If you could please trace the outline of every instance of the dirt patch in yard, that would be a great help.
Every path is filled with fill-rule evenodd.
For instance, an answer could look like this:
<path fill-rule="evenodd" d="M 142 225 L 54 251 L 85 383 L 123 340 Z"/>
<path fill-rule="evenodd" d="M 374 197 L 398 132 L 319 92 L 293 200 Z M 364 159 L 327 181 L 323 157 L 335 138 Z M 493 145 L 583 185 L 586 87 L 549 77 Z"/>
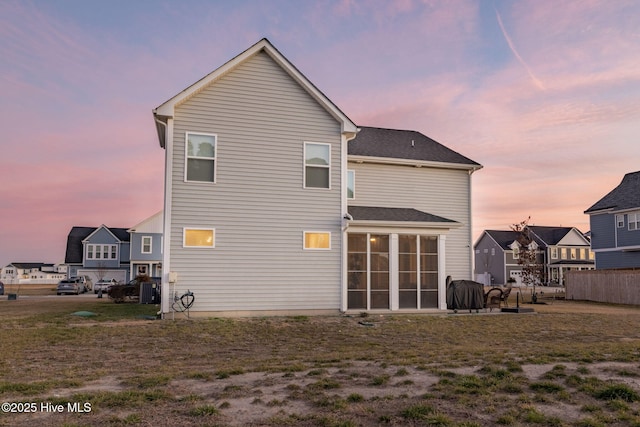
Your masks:
<path fill-rule="evenodd" d="M 640 418 L 640 309 L 633 307 L 561 301 L 533 306 L 534 314 L 467 313 L 461 314 L 369 316 L 365 319 L 340 316 L 150 321 L 143 318 L 156 308 L 71 298 L 50 303 L 46 300 L 0 301 L 0 371 L 0 401 L 63 405 L 65 410 L 56 414 L 41 410 L 31 413 L 0 412 L 0 425 L 13 426 L 41 425 L 268 426 L 320 426 L 439 425 L 443 426 L 530 425 L 638 425 Z M 97 317 L 79 319 L 69 314 L 79 310 L 96 311 Z M 90 404 L 90 412 L 73 411 L 86 403 Z"/>

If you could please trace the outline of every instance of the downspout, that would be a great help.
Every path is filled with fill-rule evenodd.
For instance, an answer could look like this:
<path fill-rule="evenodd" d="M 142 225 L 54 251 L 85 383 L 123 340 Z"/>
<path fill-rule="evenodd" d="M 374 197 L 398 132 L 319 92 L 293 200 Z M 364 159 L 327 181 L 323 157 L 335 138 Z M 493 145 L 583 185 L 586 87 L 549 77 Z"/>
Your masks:
<path fill-rule="evenodd" d="M 343 313 L 347 311 L 347 280 L 348 282 L 347 265 L 348 249 L 347 247 L 348 239 L 347 235 L 348 221 L 353 219 L 348 212 L 347 197 L 348 163 L 348 145 L 349 141 L 355 138 L 360 130 L 359 128 L 354 132 L 342 132 L 341 138 L 342 142 L 341 151 L 341 189 L 340 193 L 341 217 L 341 238 L 340 275 L 341 279 L 340 288 L 340 307 L 339 311 Z"/>
<path fill-rule="evenodd" d="M 171 230 L 169 220 L 171 217 L 171 178 L 172 168 L 171 164 L 173 145 L 169 143 L 169 137 L 173 130 L 172 122 L 172 118 L 167 118 L 167 122 L 158 119 L 154 111 L 154 118 L 157 124 L 164 128 L 165 169 L 164 184 L 164 198 L 163 221 L 162 258 L 161 304 L 160 314 L 163 319 L 170 310 L 170 286 L 169 282 L 170 262 L 170 234 Z"/>

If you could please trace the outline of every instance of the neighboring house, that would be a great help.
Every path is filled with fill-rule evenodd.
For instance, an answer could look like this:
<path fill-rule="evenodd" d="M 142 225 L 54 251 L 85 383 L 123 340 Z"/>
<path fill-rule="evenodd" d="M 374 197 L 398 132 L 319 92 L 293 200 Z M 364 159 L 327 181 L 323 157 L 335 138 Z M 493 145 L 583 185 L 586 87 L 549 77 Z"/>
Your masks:
<path fill-rule="evenodd" d="M 640 268 L 640 171 L 626 174 L 619 185 L 583 213 L 588 214 L 591 227 L 591 247 L 596 255 L 596 269 L 627 268 Z"/>
<path fill-rule="evenodd" d="M 98 227 L 73 227 L 68 235 L 66 251 L 65 262 L 68 266 L 68 273 L 70 277 L 82 275 L 89 275 L 94 282 L 104 278 L 113 278 L 119 281 L 127 281 L 130 277 L 129 271 L 130 265 L 130 239 L 129 232 L 124 228 L 111 228 L 104 225 Z"/>
<path fill-rule="evenodd" d="M 528 226 L 539 253 L 538 262 L 542 267 L 542 284 L 549 285 L 564 284 L 564 274 L 570 270 L 594 269 L 594 256 L 590 249 L 590 243 L 586 236 L 574 227 Z M 485 230 L 474 244 L 476 280 L 480 281 L 488 285 L 501 285 L 506 284 L 509 277 L 515 279 L 517 283 L 521 283 L 522 266 L 518 264 L 517 254 L 520 248 L 517 239 L 518 235 L 515 231 Z"/>
<path fill-rule="evenodd" d="M 146 219 L 128 230 L 130 234 L 130 258 L 131 278 L 141 275 L 146 275 L 154 277 L 162 276 L 162 230 L 163 212 L 161 211 Z"/>
<path fill-rule="evenodd" d="M 67 266 L 63 264 L 29 263 L 12 263 L 2 268 L 0 275 L 0 281 L 11 283 L 17 283 L 21 280 L 32 280 L 54 281 L 63 279 L 67 277 Z"/>
<path fill-rule="evenodd" d="M 471 174 L 482 166 L 417 132 L 372 128 L 359 128 L 268 41 L 264 39 L 155 109 L 154 113 L 160 144 L 166 155 L 163 268 L 163 313 L 170 312 L 170 295 L 191 290 L 196 297 L 191 312 L 238 314 L 271 314 L 301 312 L 420 310 L 446 309 L 445 281 L 447 274 L 463 280 L 471 277 Z"/>

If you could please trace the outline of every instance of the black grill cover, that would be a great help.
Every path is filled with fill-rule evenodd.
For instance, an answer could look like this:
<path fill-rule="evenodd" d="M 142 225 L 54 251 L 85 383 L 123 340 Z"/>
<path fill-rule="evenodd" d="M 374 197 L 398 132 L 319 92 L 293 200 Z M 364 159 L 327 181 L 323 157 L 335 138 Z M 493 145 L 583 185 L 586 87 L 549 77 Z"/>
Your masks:
<path fill-rule="evenodd" d="M 476 310 L 484 308 L 484 287 L 482 283 L 469 280 L 457 280 L 450 282 L 447 288 L 447 308 L 451 310 L 458 310 L 463 309 Z"/>

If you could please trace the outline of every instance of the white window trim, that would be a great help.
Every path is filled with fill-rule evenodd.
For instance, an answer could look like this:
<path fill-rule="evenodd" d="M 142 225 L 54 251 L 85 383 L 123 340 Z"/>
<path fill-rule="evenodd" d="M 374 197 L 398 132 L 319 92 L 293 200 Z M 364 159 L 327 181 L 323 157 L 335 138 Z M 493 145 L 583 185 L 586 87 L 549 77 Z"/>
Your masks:
<path fill-rule="evenodd" d="M 635 213 L 631 213 L 627 214 L 628 226 L 628 230 L 631 231 L 636 231 L 640 230 L 640 212 L 633 212 Z M 633 223 L 633 227 L 632 229 L 632 225 Z"/>
<path fill-rule="evenodd" d="M 329 231 L 319 231 L 315 230 L 317 231 L 303 231 L 303 243 L 302 241 L 303 250 L 308 251 L 329 251 L 332 249 L 331 240 L 331 234 L 333 234 Z M 329 238 L 329 247 L 327 248 L 307 248 L 306 245 L 306 235 L 308 234 L 328 234 Z"/>
<path fill-rule="evenodd" d="M 215 248 L 216 244 L 216 228 L 198 227 L 183 227 L 183 248 L 200 249 L 210 249 Z M 186 245 L 186 231 L 188 230 L 211 231 L 213 236 L 212 246 L 194 246 Z"/>
<path fill-rule="evenodd" d="M 151 236 L 142 236 L 141 243 L 141 253 L 144 254 L 151 254 L 153 251 L 153 237 Z M 149 249 L 148 251 L 145 251 L 145 239 L 149 239 L 149 245 L 148 243 Z"/>
<path fill-rule="evenodd" d="M 119 245 L 115 244 L 86 244 L 85 251 L 85 260 L 98 261 L 112 261 L 119 260 Z M 106 254 L 107 254 L 107 258 L 102 256 L 105 254 L 104 247 L 108 247 Z M 101 257 L 96 257 L 96 255 L 99 251 Z M 111 256 L 114 251 L 115 248 L 115 257 Z M 92 256 L 90 257 L 88 256 L 91 251 Z"/>
<path fill-rule="evenodd" d="M 320 190 L 331 190 L 332 165 L 331 158 L 332 153 L 332 149 L 331 144 L 327 143 L 323 143 L 307 141 L 304 141 L 303 146 L 303 189 Z M 327 168 L 329 172 L 328 181 L 328 187 L 306 187 L 306 169 L 307 167 L 306 160 L 307 145 L 324 145 L 329 147 L 329 154 L 328 165 L 309 165 L 309 167 L 323 168 Z"/>
<path fill-rule="evenodd" d="M 188 131 L 185 132 L 184 149 L 184 182 L 207 185 L 210 184 L 215 184 L 217 181 L 218 151 L 218 138 L 217 134 L 208 133 L 202 132 L 192 132 Z M 214 137 L 214 157 L 210 157 L 188 156 L 188 143 L 189 135 L 193 135 L 210 136 Z M 212 182 L 207 181 L 187 180 L 188 172 L 188 159 L 195 159 L 210 160 L 214 162 L 213 178 Z"/>
<path fill-rule="evenodd" d="M 617 228 L 623 228 L 624 226 L 624 214 L 617 214 L 615 218 L 616 218 L 616 222 Z"/>
<path fill-rule="evenodd" d="M 551 250 L 551 259 L 558 259 L 558 248 L 556 247 L 552 247 Z"/>
<path fill-rule="evenodd" d="M 355 170 L 349 169 L 347 171 L 347 200 L 355 200 L 356 198 L 356 175 Z M 353 174 L 353 196 L 351 197 L 348 196 L 349 182 L 349 174 Z"/>

